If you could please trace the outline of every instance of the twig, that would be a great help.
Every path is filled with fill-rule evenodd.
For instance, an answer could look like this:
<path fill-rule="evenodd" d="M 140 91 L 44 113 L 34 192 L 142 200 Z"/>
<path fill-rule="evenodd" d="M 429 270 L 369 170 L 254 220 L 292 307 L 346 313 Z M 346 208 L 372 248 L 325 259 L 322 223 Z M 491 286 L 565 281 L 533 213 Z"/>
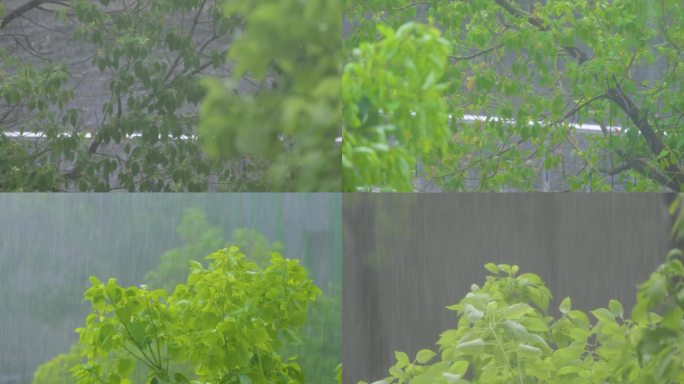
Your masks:
<path fill-rule="evenodd" d="M 499 45 L 491 47 L 473 54 L 469 55 L 461 56 L 457 56 L 449 55 L 448 57 L 452 62 L 452 64 L 457 63 L 455 62 L 473 59 L 486 54 L 492 51 L 500 48 L 504 46 L 504 44 L 499 44 Z"/>

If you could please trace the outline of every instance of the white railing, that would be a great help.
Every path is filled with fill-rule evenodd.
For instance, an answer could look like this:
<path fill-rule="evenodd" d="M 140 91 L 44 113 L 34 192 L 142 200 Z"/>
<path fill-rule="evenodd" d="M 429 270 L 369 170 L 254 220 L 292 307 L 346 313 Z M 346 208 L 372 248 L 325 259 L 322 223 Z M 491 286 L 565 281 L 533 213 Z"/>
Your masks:
<path fill-rule="evenodd" d="M 3 134 L 8 137 L 14 138 L 37 139 L 45 138 L 48 136 L 43 132 L 27 132 L 12 131 L 8 132 L 4 132 Z M 92 134 L 88 132 L 84 133 L 75 133 L 77 134 L 61 133 L 57 135 L 60 137 L 66 137 L 80 135 L 84 138 L 90 139 L 92 136 Z M 194 135 L 181 135 L 179 138 L 182 140 L 193 140 L 198 137 Z M 143 135 L 140 133 L 133 133 L 124 137 L 129 138 L 133 138 L 140 137 Z M 169 138 L 173 137 L 172 135 L 168 135 Z"/>
<path fill-rule="evenodd" d="M 604 132 L 600 125 L 592 124 L 580 124 L 572 123 L 568 125 L 572 127 L 577 131 L 598 132 Z M 501 118 L 481 115 L 472 115 L 468 114 L 463 116 L 462 121 L 497 121 Z M 622 130 L 622 128 L 618 126 L 606 126 L 605 129 L 609 132 L 614 132 L 619 134 Z M 512 124 L 515 123 L 515 119 L 504 119 L 503 122 Z M 529 121 L 528 124 L 530 125 L 541 124 L 542 122 Z M 343 138 L 338 137 L 335 141 L 337 143 L 341 143 Z M 453 115 L 449 115 L 449 121 L 453 120 Z M 411 112 L 412 117 L 416 115 L 415 112 Z"/>
<path fill-rule="evenodd" d="M 572 123 L 568 125 L 577 130 L 582 131 L 599 132 L 603 132 L 601 126 L 594 124 L 580 124 Z M 501 119 L 497 117 L 492 118 L 488 116 L 478 115 L 464 115 L 462 120 L 469 121 L 497 121 Z M 609 132 L 613 132 L 620 133 L 622 130 L 622 128 L 618 126 L 605 126 L 606 130 Z M 515 123 L 515 119 L 505 119 L 504 122 L 507 123 Z M 528 124 L 530 125 L 541 124 L 542 122 L 529 121 Z M 449 115 L 449 119 L 452 120 L 452 115 Z"/>
<path fill-rule="evenodd" d="M 7 137 L 18 138 L 34 139 L 47 138 L 44 132 L 27 132 L 11 131 L 2 133 Z M 581 124 L 571 123 L 570 126 L 579 131 L 596 132 L 604 132 L 600 125 L 593 124 Z M 501 118 L 481 115 L 468 115 L 463 116 L 460 120 L 467 121 L 497 121 Z M 605 127 L 608 132 L 613 132 L 620 133 L 623 129 L 618 126 L 609 126 Z M 178 138 L 182 140 L 193 140 L 197 139 L 197 135 L 182 135 Z M 133 138 L 143 136 L 139 133 L 133 133 L 135 134 L 126 135 L 126 138 Z M 82 133 L 83 137 L 88 139 L 92 137 L 91 133 Z M 504 123 L 515 123 L 515 119 L 504 119 Z M 334 142 L 338 144 L 342 142 L 342 137 L 337 137 Z M 528 125 L 534 125 L 542 122 L 529 121 Z M 69 134 L 61 132 L 60 137 L 68 136 Z M 449 115 L 449 120 L 453 119 L 453 115 Z M 410 113 L 415 117 L 415 112 Z M 170 134 L 168 137 L 172 137 Z"/>
<path fill-rule="evenodd" d="M 14 138 L 35 139 L 39 139 L 47 137 L 45 133 L 41 132 L 27 132 L 11 131 L 9 132 L 4 132 L 3 134 L 8 137 Z M 179 138 L 182 140 L 193 140 L 197 139 L 197 135 L 181 135 Z M 128 139 L 143 136 L 139 133 L 133 133 L 135 134 L 125 135 Z M 90 133 L 82 133 L 83 138 L 90 139 L 93 135 Z M 342 142 L 342 137 L 338 137 L 335 139 L 335 143 L 338 144 Z M 70 135 L 66 133 L 61 133 L 57 135 L 62 138 Z M 170 134 L 168 137 L 172 137 Z"/>

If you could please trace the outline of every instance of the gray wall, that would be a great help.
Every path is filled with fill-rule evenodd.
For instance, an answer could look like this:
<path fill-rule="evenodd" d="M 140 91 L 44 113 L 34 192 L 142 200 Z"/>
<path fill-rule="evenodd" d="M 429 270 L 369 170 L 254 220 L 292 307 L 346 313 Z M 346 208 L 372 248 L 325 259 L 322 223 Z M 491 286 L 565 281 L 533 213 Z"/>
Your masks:
<path fill-rule="evenodd" d="M 606 305 L 609 299 L 618 298 L 629 312 L 634 303 L 635 289 L 663 259 L 669 247 L 670 218 L 667 213 L 666 194 L 456 194 L 348 194 L 343 197 L 343 339 L 344 383 L 355 383 L 359 380 L 373 381 L 385 377 L 397 349 L 412 355 L 422 348 L 434 348 L 440 332 L 456 326 L 456 314 L 443 308 L 459 301 L 474 283 L 481 284 L 486 274 L 483 265 L 487 262 L 519 264 L 521 271 L 538 273 L 555 296 L 550 306 L 554 313 L 561 299 L 572 296 L 574 307 L 587 310 Z"/>

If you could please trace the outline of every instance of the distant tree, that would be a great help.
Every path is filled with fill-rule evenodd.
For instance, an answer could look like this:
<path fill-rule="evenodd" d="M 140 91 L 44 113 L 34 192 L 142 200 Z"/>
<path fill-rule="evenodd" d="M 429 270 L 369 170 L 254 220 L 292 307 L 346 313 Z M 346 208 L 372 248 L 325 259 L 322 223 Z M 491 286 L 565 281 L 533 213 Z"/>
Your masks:
<path fill-rule="evenodd" d="M 38 367 L 33 376 L 32 384 L 75 384 L 75 377 L 71 374 L 69 370 L 78 364 L 82 363 L 81 352 L 83 348 L 78 344 L 74 344 L 69 352 L 60 354 L 54 357 L 54 358 Z"/>
<path fill-rule="evenodd" d="M 514 188 L 520 190 L 531 190 L 540 171 L 564 172 L 562 164 L 569 152 L 580 164 L 576 172 L 563 174 L 567 189 L 611 190 L 611 178 L 631 190 L 681 190 L 684 183 L 684 96 L 683 88 L 684 74 L 684 5 L 678 0 L 555 1 L 487 0 L 414 2 L 375 0 L 367 1 L 345 0 L 344 15 L 350 27 L 344 45 L 346 66 L 343 79 L 344 131 L 343 168 L 345 190 L 372 189 L 413 190 L 417 165 L 422 164 L 421 176 L 447 190 Z M 572 127 L 573 122 L 599 125 L 602 132 L 579 136 Z M 488 121 L 462 122 L 465 114 L 491 116 Z M 369 112 L 383 111 L 381 119 L 373 119 Z M 476 186 L 465 183 L 469 179 L 477 180 Z M 409 22 L 422 22 L 432 27 L 417 25 Z"/>
<path fill-rule="evenodd" d="M 188 264 L 192 261 L 201 261 L 204 256 L 214 250 L 226 247 L 231 244 L 237 246 L 246 254 L 250 261 L 254 262 L 261 266 L 266 265 L 270 259 L 271 252 L 283 253 L 284 247 L 280 242 L 272 242 L 265 236 L 256 230 L 245 228 L 239 228 L 234 231 L 231 239 L 224 233 L 220 227 L 211 226 L 207 221 L 205 213 L 198 209 L 187 209 L 177 229 L 178 236 L 185 242 L 182 246 L 165 251 L 161 256 L 159 262 L 154 269 L 146 274 L 145 282 L 154 288 L 163 288 L 170 292 L 175 285 L 184 281 L 188 274 Z"/>

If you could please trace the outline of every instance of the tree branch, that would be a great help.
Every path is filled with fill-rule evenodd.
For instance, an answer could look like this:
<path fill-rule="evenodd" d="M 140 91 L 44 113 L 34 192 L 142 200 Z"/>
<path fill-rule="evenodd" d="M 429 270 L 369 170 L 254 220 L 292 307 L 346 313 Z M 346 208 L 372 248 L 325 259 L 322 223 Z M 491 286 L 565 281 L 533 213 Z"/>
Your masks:
<path fill-rule="evenodd" d="M 514 6 L 506 0 L 495 0 L 496 3 L 512 15 L 525 19 L 532 25 L 541 31 L 548 31 L 548 28 L 543 25 L 543 21 L 542 19 Z M 572 46 L 562 47 L 567 53 L 576 58 L 578 64 L 582 64 L 590 59 L 584 52 L 577 48 Z"/>
<path fill-rule="evenodd" d="M 569 118 L 586 106 L 597 100 L 605 98 L 607 98 L 607 94 L 601 94 L 587 100 L 582 103 L 579 104 L 567 113 L 565 114 L 563 118 L 564 120 Z"/>
<path fill-rule="evenodd" d="M 628 170 L 632 170 L 634 168 L 633 166 L 630 162 L 626 162 L 621 165 L 616 167 L 610 168 L 603 168 L 599 167 L 598 169 L 600 172 L 610 176 L 614 176 Z"/>
<path fill-rule="evenodd" d="M 652 166 L 646 159 L 628 157 L 623 151 L 619 151 L 618 154 L 623 157 L 630 168 L 635 170 L 645 176 L 654 180 L 660 184 L 665 186 L 676 192 L 681 192 L 682 184 L 681 173 L 677 173 L 670 175 L 669 168 L 666 174 L 662 170 Z"/>
<path fill-rule="evenodd" d="M 627 95 L 623 92 L 619 84 L 615 86 L 607 89 L 606 94 L 608 98 L 625 112 L 632 122 L 639 130 L 647 142 L 649 149 L 653 155 L 657 155 L 661 153 L 664 148 L 664 145 L 653 129 L 648 121 L 648 112 L 642 112 Z"/>
<path fill-rule="evenodd" d="M 30 0 L 25 3 L 17 8 L 9 12 L 4 16 L 0 22 L 0 29 L 4 28 L 8 24 L 15 19 L 20 17 L 30 10 L 34 9 L 47 2 L 47 0 Z"/>
<path fill-rule="evenodd" d="M 459 61 L 474 59 L 475 58 L 488 53 L 504 46 L 504 44 L 500 44 L 495 46 L 494 46 L 470 55 L 460 56 L 448 56 L 452 63 L 453 64 Z"/>
<path fill-rule="evenodd" d="M 640 132 L 646 141 L 652 155 L 657 156 L 665 149 L 665 145 L 648 121 L 648 111 L 643 111 L 639 109 L 630 97 L 623 92 L 618 81 L 614 77 L 615 86 L 606 89 L 605 96 L 619 107 L 625 113 Z M 662 173 L 640 160 L 634 163 L 635 160 L 627 161 L 632 164 L 633 168 L 675 191 L 679 191 L 684 183 L 684 170 L 675 164 L 671 164 L 664 170 L 666 174 Z M 514 16 L 526 19 L 529 23 L 541 31 L 549 30 L 544 25 L 542 19 L 517 8 L 507 0 L 495 0 L 495 2 L 509 13 Z M 562 48 L 568 53 L 577 59 L 579 64 L 586 62 L 589 58 L 584 52 L 575 47 L 569 46 Z M 621 154 L 624 158 L 629 159 L 625 154 Z"/>

